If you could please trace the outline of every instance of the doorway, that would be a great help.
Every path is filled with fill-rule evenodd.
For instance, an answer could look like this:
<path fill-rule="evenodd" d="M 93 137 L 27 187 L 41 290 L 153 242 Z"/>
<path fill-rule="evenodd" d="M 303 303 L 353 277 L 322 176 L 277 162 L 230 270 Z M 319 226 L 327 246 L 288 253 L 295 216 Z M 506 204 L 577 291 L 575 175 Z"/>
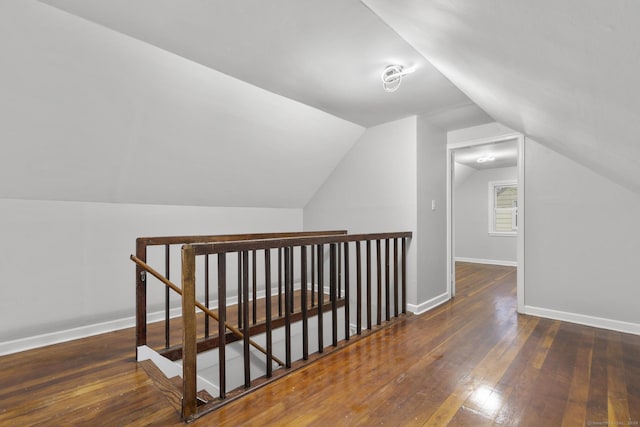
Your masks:
<path fill-rule="evenodd" d="M 456 260 L 488 264 L 509 265 L 517 266 L 517 288 L 518 312 L 524 305 L 524 219 L 525 215 L 524 194 L 524 137 L 520 134 L 510 134 L 449 144 L 447 145 L 447 291 L 451 299 L 456 296 L 455 270 Z"/>

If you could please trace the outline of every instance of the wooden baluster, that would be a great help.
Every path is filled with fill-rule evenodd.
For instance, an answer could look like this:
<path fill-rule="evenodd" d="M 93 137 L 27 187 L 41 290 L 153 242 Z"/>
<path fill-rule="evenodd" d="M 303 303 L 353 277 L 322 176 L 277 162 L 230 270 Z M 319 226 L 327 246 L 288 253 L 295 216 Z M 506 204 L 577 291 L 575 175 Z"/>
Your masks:
<path fill-rule="evenodd" d="M 311 304 L 312 308 L 315 304 L 314 298 L 314 292 L 316 281 L 316 274 L 315 253 L 316 253 L 314 244 L 311 247 Z"/>
<path fill-rule="evenodd" d="M 282 262 L 282 248 L 278 248 L 278 313 L 279 317 L 282 317 Z"/>
<path fill-rule="evenodd" d="M 237 297 L 238 304 L 237 305 L 237 319 L 238 329 L 242 328 L 243 324 L 242 322 L 243 316 L 243 283 L 242 279 L 243 273 L 242 274 L 243 269 L 242 265 L 242 253 L 238 251 L 238 262 L 237 266 L 238 270 L 237 277 L 238 282 Z"/>
<path fill-rule="evenodd" d="M 165 348 L 170 348 L 170 289 L 165 286 Z M 165 248 L 165 277 L 170 281 L 170 245 L 166 243 Z"/>
<path fill-rule="evenodd" d="M 361 285 L 362 287 L 361 268 L 362 268 L 361 261 L 361 242 L 356 240 L 356 306 L 356 333 L 361 336 L 362 326 L 362 292 Z"/>
<path fill-rule="evenodd" d="M 205 257 L 205 307 L 210 308 L 209 302 L 210 298 L 209 287 L 210 283 L 209 272 L 209 253 Z M 209 315 L 204 315 L 204 321 L 205 337 L 209 337 L 210 333 L 209 332 Z"/>
<path fill-rule="evenodd" d="M 308 304 L 307 297 L 307 247 L 305 246 L 300 247 L 301 253 L 301 302 L 302 322 L 303 344 L 303 359 L 308 361 L 308 352 L 309 354 L 308 346 L 309 342 L 308 335 L 308 312 L 307 308 Z"/>
<path fill-rule="evenodd" d="M 252 306 L 253 324 L 255 325 L 257 322 L 257 265 L 256 250 L 252 250 L 252 294 L 253 292 L 252 298 L 252 302 L 253 302 Z"/>
<path fill-rule="evenodd" d="M 398 317 L 399 313 L 398 305 L 399 301 L 398 300 L 399 296 L 398 287 L 399 289 L 398 276 L 398 239 L 394 237 L 393 243 L 394 241 L 393 264 L 393 273 L 394 295 L 394 317 Z"/>
<path fill-rule="evenodd" d="M 332 343 L 334 347 L 337 346 L 337 329 L 338 331 L 337 322 L 337 275 L 336 244 L 330 244 L 330 297 L 332 313 Z"/>
<path fill-rule="evenodd" d="M 242 273 L 243 317 L 243 344 L 244 366 L 244 384 L 245 388 L 249 388 L 251 384 L 250 361 L 250 344 L 249 305 L 249 258 L 248 251 L 242 251 Z"/>
<path fill-rule="evenodd" d="M 341 298 L 342 294 L 342 280 L 341 249 L 341 245 L 337 243 L 337 293 L 336 295 L 337 299 Z"/>
<path fill-rule="evenodd" d="M 371 241 L 367 239 L 366 246 L 366 261 L 367 267 L 366 288 L 367 286 L 366 293 L 367 303 L 366 307 L 367 329 L 370 330 L 372 329 L 372 287 L 371 278 L 372 274 L 371 261 Z"/>
<path fill-rule="evenodd" d="M 219 369 L 219 377 L 220 399 L 225 399 L 226 395 L 226 338 L 226 330 L 225 326 L 226 318 L 226 254 L 221 252 L 218 256 L 218 333 L 219 343 L 218 347 Z M 208 319 L 210 316 L 204 316 Z M 206 265 L 208 266 L 208 261 Z"/>
<path fill-rule="evenodd" d="M 406 276 L 406 267 L 407 263 L 406 252 L 406 238 L 402 238 L 401 264 L 402 272 L 402 314 L 406 314 L 407 305 L 406 296 L 407 291 Z"/>
<path fill-rule="evenodd" d="M 323 319 L 324 297 L 324 265 L 323 248 L 323 244 L 319 244 L 317 247 L 317 261 L 318 283 L 318 353 L 323 353 L 324 348 L 323 339 Z"/>
<path fill-rule="evenodd" d="M 289 268 L 290 280 L 289 284 L 290 288 L 289 296 L 290 300 L 289 305 L 291 314 L 295 313 L 294 312 L 294 264 L 294 247 L 291 247 L 289 253 L 290 259 Z"/>
<path fill-rule="evenodd" d="M 183 332 L 183 387 L 182 416 L 184 420 L 191 420 L 196 413 L 196 391 L 197 386 L 196 381 L 197 374 L 196 359 L 197 355 L 196 344 L 196 326 L 195 303 L 195 256 L 193 247 L 189 245 L 185 245 L 182 250 L 182 310 Z"/>
<path fill-rule="evenodd" d="M 344 242 L 344 276 L 345 284 L 344 288 L 345 292 L 344 294 L 345 304 L 345 340 L 350 340 L 350 281 L 349 258 L 349 251 L 348 242 Z"/>
<path fill-rule="evenodd" d="M 381 251 L 381 240 L 376 240 L 377 258 L 377 325 L 382 325 L 382 280 Z"/>
<path fill-rule="evenodd" d="M 266 357 L 266 375 L 268 378 L 272 377 L 272 367 L 273 363 L 272 358 L 272 331 L 271 286 L 271 254 L 270 249 L 265 249 L 265 298 L 266 332 L 266 348 L 267 352 Z"/>
<path fill-rule="evenodd" d="M 291 301 L 290 296 L 290 283 L 291 279 L 290 270 L 290 248 L 286 247 L 284 250 L 284 266 L 285 280 L 284 284 L 285 314 L 285 354 L 286 352 L 285 364 L 286 368 L 291 368 L 291 312 L 290 305 Z"/>
<path fill-rule="evenodd" d="M 391 307 L 390 300 L 390 244 L 389 239 L 385 239 L 385 319 L 387 322 L 390 321 L 390 311 Z"/>

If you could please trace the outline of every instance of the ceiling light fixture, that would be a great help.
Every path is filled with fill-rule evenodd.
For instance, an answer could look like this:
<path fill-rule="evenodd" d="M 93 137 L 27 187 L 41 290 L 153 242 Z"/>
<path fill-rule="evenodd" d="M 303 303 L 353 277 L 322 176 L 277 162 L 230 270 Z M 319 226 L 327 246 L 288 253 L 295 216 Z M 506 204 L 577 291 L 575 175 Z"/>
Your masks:
<path fill-rule="evenodd" d="M 393 92 L 398 89 L 402 80 L 402 77 L 415 71 L 414 68 L 403 69 L 405 68 L 401 65 L 388 65 L 384 70 L 381 77 L 383 83 L 383 87 L 386 92 Z"/>
<path fill-rule="evenodd" d="M 477 163 L 484 163 L 490 161 L 494 161 L 495 159 L 495 157 L 493 156 L 484 156 L 477 159 Z"/>

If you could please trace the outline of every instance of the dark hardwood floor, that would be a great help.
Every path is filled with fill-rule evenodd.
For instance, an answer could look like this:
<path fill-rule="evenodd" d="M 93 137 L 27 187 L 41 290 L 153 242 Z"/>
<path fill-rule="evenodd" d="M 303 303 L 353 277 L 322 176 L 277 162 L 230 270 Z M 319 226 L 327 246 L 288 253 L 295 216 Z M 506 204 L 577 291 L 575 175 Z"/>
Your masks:
<path fill-rule="evenodd" d="M 457 267 L 457 295 L 455 299 L 423 315 L 411 317 L 407 320 L 363 339 L 196 421 L 192 425 L 317 425 L 344 425 L 525 426 L 640 425 L 640 337 L 567 323 L 516 314 L 515 268 L 459 263 Z M 179 414 L 134 359 L 134 330 L 126 330 L 6 356 L 0 358 L 0 426 L 108 425 L 181 425 Z"/>

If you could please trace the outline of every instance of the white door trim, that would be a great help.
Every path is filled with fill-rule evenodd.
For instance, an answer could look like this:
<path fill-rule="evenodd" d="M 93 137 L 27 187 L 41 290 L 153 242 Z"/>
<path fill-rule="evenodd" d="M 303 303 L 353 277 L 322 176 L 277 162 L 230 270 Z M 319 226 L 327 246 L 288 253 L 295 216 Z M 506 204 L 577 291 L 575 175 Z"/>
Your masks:
<path fill-rule="evenodd" d="M 525 137 L 519 133 L 509 133 L 502 135 L 447 144 L 447 158 L 446 171 L 447 199 L 446 203 L 447 215 L 447 291 L 449 298 L 455 297 L 455 252 L 453 218 L 454 209 L 453 202 L 453 175 L 454 171 L 453 164 L 453 152 L 457 149 L 512 140 L 516 140 L 518 145 L 518 158 L 517 163 L 519 188 L 518 189 L 518 215 L 517 258 L 517 304 L 518 312 L 523 312 L 525 299 L 525 285 L 524 281 L 525 261 L 524 245 L 525 239 L 525 166 L 524 160 L 525 144 Z"/>

